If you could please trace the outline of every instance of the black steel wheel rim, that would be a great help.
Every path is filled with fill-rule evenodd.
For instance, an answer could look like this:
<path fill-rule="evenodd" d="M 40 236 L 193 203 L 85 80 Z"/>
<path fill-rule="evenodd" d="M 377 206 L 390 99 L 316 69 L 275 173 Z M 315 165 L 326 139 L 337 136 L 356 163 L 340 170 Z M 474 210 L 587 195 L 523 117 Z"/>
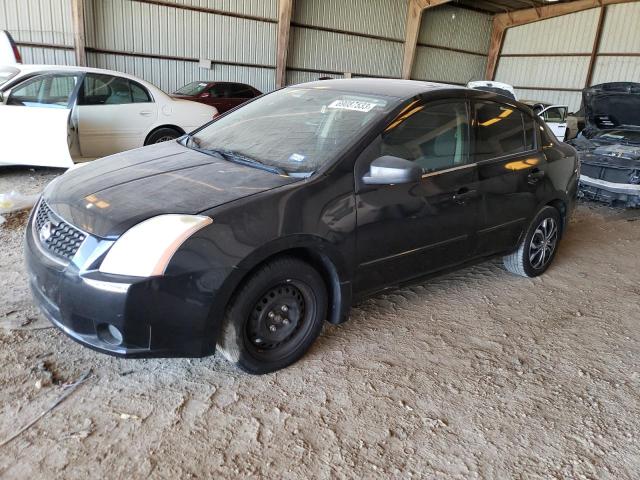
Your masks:
<path fill-rule="evenodd" d="M 316 313 L 316 300 L 310 287 L 303 282 L 296 280 L 288 279 L 274 285 L 266 290 L 258 299 L 253 306 L 246 324 L 245 335 L 246 344 L 254 355 L 265 360 L 275 360 L 293 353 L 313 327 L 313 318 Z"/>

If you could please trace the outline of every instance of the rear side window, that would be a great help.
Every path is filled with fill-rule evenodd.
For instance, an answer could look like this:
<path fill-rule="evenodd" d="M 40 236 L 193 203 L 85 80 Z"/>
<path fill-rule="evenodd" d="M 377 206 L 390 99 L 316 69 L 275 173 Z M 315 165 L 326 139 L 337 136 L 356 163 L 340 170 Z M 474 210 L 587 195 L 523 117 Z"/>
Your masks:
<path fill-rule="evenodd" d="M 525 134 L 525 150 L 532 150 L 536 148 L 535 123 L 534 119 L 529 115 L 523 114 L 523 118 Z"/>
<path fill-rule="evenodd" d="M 219 83 L 218 83 L 209 89 L 209 92 L 212 97 L 219 98 L 227 98 L 229 95 L 227 84 Z"/>
<path fill-rule="evenodd" d="M 525 132 L 523 114 L 518 110 L 511 106 L 490 102 L 476 102 L 475 106 L 474 135 L 474 154 L 475 162 L 523 152 L 532 148 L 527 145 L 533 143 L 533 134 L 530 139 L 525 139 Z"/>
<path fill-rule="evenodd" d="M 254 94 L 252 90 L 247 86 L 242 84 L 231 84 L 229 96 L 235 98 L 253 98 Z"/>
<path fill-rule="evenodd" d="M 382 137 L 382 155 L 390 155 L 413 161 L 420 165 L 426 173 L 462 165 L 467 162 L 468 130 L 468 122 L 467 103 L 463 101 L 454 101 L 444 103 L 416 105 L 403 111 L 386 129 Z"/>
<path fill-rule="evenodd" d="M 86 75 L 82 90 L 80 101 L 80 105 L 113 105 L 150 102 L 151 99 L 146 89 L 139 84 L 124 78 L 107 75 L 89 73 Z"/>

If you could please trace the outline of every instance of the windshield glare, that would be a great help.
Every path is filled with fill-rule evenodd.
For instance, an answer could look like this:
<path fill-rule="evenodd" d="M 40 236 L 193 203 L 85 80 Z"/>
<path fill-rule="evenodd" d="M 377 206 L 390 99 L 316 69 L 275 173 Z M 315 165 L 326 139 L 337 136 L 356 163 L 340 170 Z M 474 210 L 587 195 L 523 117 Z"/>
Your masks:
<path fill-rule="evenodd" d="M 198 95 L 203 92 L 206 88 L 208 84 L 207 82 L 192 82 L 182 87 L 173 93 L 178 94 L 192 96 Z"/>
<path fill-rule="evenodd" d="M 280 168 L 289 173 L 313 173 L 350 145 L 375 120 L 387 114 L 399 101 L 394 97 L 376 96 L 318 88 L 289 87 L 264 96 L 221 118 L 196 134 L 195 142 L 201 150 L 222 149 L 234 151 L 268 165 Z"/>
<path fill-rule="evenodd" d="M 0 86 L 1 86 L 17 75 L 20 71 L 16 68 L 10 67 L 0 67 Z"/>

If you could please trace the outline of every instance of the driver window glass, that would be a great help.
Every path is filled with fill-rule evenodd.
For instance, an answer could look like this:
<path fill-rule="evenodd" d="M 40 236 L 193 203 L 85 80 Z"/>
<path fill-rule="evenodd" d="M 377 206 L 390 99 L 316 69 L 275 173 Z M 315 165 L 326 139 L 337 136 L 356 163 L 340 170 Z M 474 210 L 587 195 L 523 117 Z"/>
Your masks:
<path fill-rule="evenodd" d="M 13 89 L 7 102 L 8 105 L 13 105 L 33 107 L 60 108 L 67 108 L 70 97 L 75 87 L 78 77 L 73 75 L 57 75 L 41 77 L 27 81 Z"/>
<path fill-rule="evenodd" d="M 566 109 L 562 108 L 550 108 L 543 113 L 543 117 L 546 122 L 563 122 L 566 115 Z"/>
<path fill-rule="evenodd" d="M 408 107 L 387 127 L 382 137 L 381 154 L 395 156 L 416 162 L 426 173 L 466 164 L 468 157 L 467 153 L 469 125 L 466 102 L 447 102 L 434 104 L 415 104 Z"/>

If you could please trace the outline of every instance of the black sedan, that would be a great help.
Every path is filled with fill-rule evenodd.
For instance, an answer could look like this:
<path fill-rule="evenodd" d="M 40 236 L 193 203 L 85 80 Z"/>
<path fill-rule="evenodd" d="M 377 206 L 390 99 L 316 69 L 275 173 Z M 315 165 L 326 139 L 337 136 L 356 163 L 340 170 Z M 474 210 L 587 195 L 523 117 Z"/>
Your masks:
<path fill-rule="evenodd" d="M 62 175 L 47 187 L 32 214 L 26 234 L 26 258 L 34 299 L 48 318 L 75 340 L 99 351 L 124 356 L 206 356 L 219 349 L 226 358 L 248 372 L 258 374 L 280 369 L 298 360 L 318 336 L 325 320 L 335 324 L 346 321 L 353 302 L 380 290 L 416 281 L 432 273 L 501 255 L 508 270 L 530 278 L 546 271 L 554 257 L 576 199 L 578 167 L 574 148 L 558 142 L 541 120 L 526 106 L 491 93 L 431 83 L 398 80 L 352 79 L 315 82 L 282 89 L 247 103 L 181 139 L 107 157 Z"/>

